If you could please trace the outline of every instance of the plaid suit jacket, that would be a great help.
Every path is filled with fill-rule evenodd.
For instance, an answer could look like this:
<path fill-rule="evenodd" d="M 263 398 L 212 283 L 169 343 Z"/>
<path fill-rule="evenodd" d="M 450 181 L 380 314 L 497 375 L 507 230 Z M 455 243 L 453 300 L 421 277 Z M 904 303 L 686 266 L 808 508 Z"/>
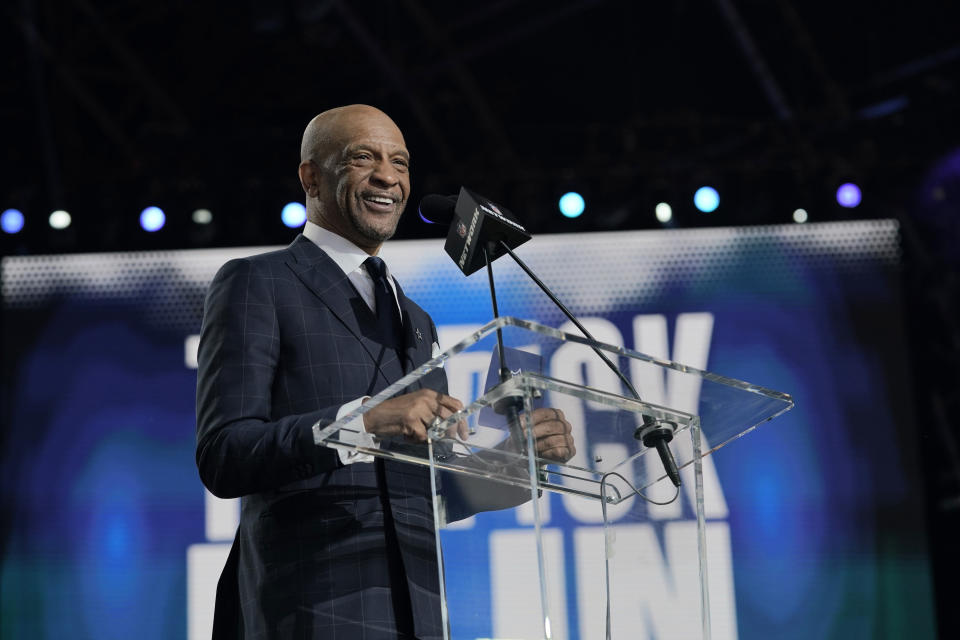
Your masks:
<path fill-rule="evenodd" d="M 409 606 L 417 638 L 442 638 L 429 477 L 425 468 L 388 461 L 342 465 L 333 450 L 313 445 L 311 428 L 318 420 L 332 422 L 340 405 L 364 395 L 375 394 L 403 375 L 404 364 L 378 341 L 375 318 L 342 271 L 319 247 L 301 235 L 283 250 L 228 262 L 218 272 L 208 290 L 198 357 L 197 422 L 197 462 L 203 483 L 218 497 L 241 497 L 241 522 L 218 588 L 214 638 L 324 638 L 379 640 L 411 637 L 397 630 L 397 618 Z M 408 369 L 429 360 L 437 332 L 429 316 L 398 289 L 406 336 L 405 364 Z M 409 597 L 395 593 L 398 560 Z M 440 371 L 429 386 L 445 391 L 446 381 Z"/>

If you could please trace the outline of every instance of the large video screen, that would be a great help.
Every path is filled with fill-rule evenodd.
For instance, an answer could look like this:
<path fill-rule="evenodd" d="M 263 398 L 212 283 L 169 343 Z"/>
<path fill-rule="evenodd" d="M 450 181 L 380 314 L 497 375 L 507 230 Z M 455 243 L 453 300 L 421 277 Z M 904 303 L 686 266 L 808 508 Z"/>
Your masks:
<path fill-rule="evenodd" d="M 597 339 L 792 394 L 796 408 L 709 457 L 705 466 L 714 638 L 934 638 L 935 629 L 901 301 L 898 230 L 895 221 L 542 236 L 517 251 L 577 316 L 598 332 Z M 252 247 L 224 250 L 11 257 L 3 259 L 2 549 L 0 576 L 0 636 L 4 639 L 164 639 L 209 637 L 215 584 L 238 520 L 237 503 L 211 497 L 200 484 L 194 460 L 196 351 L 206 285 L 225 260 L 270 249 Z M 487 278 L 483 271 L 464 278 L 437 241 L 389 241 L 382 254 L 408 295 L 428 311 L 438 324 L 442 348 L 452 344 L 492 317 Z M 554 638 L 603 639 L 604 595 L 588 586 L 596 568 L 584 542 L 603 535 L 600 524 L 559 495 L 551 495 L 549 509 L 552 562 L 563 567 L 563 615 L 554 621 Z M 509 539 L 529 533 L 529 524 L 506 518 L 459 530 L 475 576 L 468 584 L 449 584 L 489 612 L 456 633 L 463 638 L 527 638 L 512 625 Z M 636 577 L 637 589 L 616 595 L 629 601 L 635 638 L 687 638 L 696 630 L 662 603 L 683 600 L 671 572 L 670 540 L 684 534 L 693 517 L 686 494 L 674 507 L 651 509 L 636 542 L 649 546 L 659 569 Z M 502 259 L 494 264 L 501 313 L 559 327 L 567 321 L 516 265 Z"/>

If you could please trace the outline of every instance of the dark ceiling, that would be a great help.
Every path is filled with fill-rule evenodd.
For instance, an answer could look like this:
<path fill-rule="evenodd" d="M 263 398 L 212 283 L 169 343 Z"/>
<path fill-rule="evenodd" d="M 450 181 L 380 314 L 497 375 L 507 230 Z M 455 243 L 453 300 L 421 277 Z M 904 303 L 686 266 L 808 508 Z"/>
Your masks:
<path fill-rule="evenodd" d="M 315 0 L 154 3 L 82 0 L 21 0 L 8 6 L 2 36 L 4 79 L 0 104 L 5 136 L 0 208 L 18 207 L 28 218 L 23 234 L 4 239 L 6 253 L 282 243 L 292 234 L 278 223 L 282 204 L 302 197 L 296 177 L 300 133 L 311 116 L 331 106 L 361 101 L 382 107 L 402 126 L 413 156 L 413 202 L 428 192 L 451 193 L 463 183 L 511 208 L 534 232 L 654 228 L 653 205 L 663 199 L 674 205 L 677 226 L 788 222 L 795 207 L 806 207 L 813 221 L 855 217 L 901 217 L 931 165 L 960 142 L 960 5 L 955 2 L 909 2 L 881 10 L 873 2 L 817 3 L 782 0 L 683 0 L 657 3 L 619 0 L 500 0 L 472 4 L 435 0 Z M 573 222 L 557 214 L 556 198 L 570 188 L 586 196 L 588 213 Z M 721 190 L 721 207 L 708 217 L 693 210 L 693 188 L 708 182 Z M 168 227 L 150 237 L 136 226 L 139 211 L 150 203 L 167 211 Z M 848 179 L 864 186 L 864 204 L 851 212 L 833 202 L 835 188 Z M 74 223 L 66 232 L 48 229 L 45 216 L 60 206 L 72 212 Z M 406 216 L 399 237 L 443 235 Z M 198 206 L 212 209 L 215 223 L 206 229 L 191 224 L 190 213 Z"/>

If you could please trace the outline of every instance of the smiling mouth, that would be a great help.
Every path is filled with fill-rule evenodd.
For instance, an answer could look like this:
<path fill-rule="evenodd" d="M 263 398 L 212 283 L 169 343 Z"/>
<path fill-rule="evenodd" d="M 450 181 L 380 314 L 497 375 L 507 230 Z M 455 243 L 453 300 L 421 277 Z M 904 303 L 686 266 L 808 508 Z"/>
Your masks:
<path fill-rule="evenodd" d="M 363 197 L 364 201 L 369 202 L 376 204 L 381 204 L 387 206 L 393 205 L 397 203 L 396 199 L 389 196 L 381 196 L 365 195 Z"/>
<path fill-rule="evenodd" d="M 362 200 L 366 203 L 375 207 L 373 208 L 384 210 L 389 209 L 393 209 L 397 203 L 397 201 L 394 197 L 382 195 L 369 195 L 362 195 Z"/>

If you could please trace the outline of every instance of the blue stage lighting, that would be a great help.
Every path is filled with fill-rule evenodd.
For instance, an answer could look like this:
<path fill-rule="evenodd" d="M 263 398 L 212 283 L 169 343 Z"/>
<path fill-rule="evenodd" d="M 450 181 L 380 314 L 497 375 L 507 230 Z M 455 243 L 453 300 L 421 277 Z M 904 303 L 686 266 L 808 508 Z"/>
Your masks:
<path fill-rule="evenodd" d="M 698 188 L 694 195 L 694 203 L 697 209 L 705 213 L 709 213 L 717 209 L 720 200 L 717 190 L 709 186 L 705 186 Z"/>
<path fill-rule="evenodd" d="M 570 218 L 575 218 L 581 215 L 585 208 L 585 203 L 584 199 L 579 193 L 573 192 L 568 192 L 561 197 L 559 201 L 559 209 L 564 216 Z"/>
<path fill-rule="evenodd" d="M 836 193 L 837 203 L 846 208 L 853 208 L 857 206 L 861 203 L 862 196 L 860 188 L 856 185 L 852 183 L 845 183 L 839 187 Z"/>
<path fill-rule="evenodd" d="M 21 211 L 12 208 L 4 211 L 0 216 L 0 226 L 5 233 L 14 234 L 22 230 L 24 223 L 24 217 Z"/>
<path fill-rule="evenodd" d="M 304 204 L 297 202 L 291 202 L 283 207 L 281 217 L 284 224 L 290 228 L 297 228 L 305 224 L 306 218 L 306 210 Z"/>
<path fill-rule="evenodd" d="M 140 217 L 140 225 L 145 231 L 152 232 L 157 231 L 163 227 L 165 223 L 165 214 L 159 207 L 153 206 L 149 206 L 142 211 Z"/>

